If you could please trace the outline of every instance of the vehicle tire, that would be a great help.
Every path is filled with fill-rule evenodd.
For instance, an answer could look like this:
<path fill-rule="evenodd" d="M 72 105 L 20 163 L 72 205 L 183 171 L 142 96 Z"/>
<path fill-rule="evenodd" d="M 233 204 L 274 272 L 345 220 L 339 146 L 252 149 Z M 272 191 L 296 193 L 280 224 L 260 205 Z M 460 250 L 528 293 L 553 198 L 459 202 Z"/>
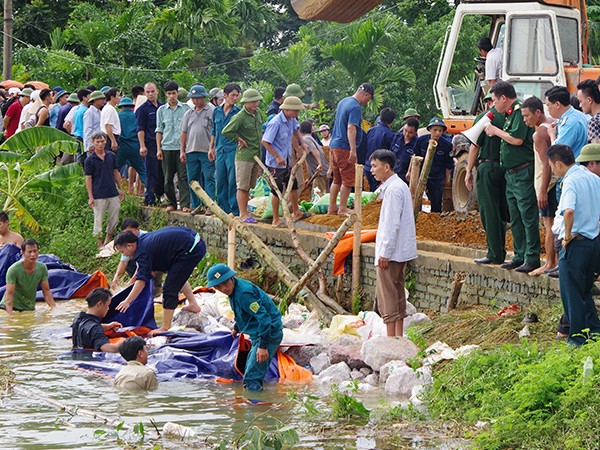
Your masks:
<path fill-rule="evenodd" d="M 467 170 L 468 160 L 468 153 L 464 153 L 459 156 L 454 169 L 454 173 L 452 181 L 452 198 L 454 210 L 458 212 L 464 213 L 477 208 L 476 189 L 475 190 L 476 176 L 476 169 L 474 170 L 473 179 L 473 190 L 469 191 L 465 184 L 465 178 Z"/>

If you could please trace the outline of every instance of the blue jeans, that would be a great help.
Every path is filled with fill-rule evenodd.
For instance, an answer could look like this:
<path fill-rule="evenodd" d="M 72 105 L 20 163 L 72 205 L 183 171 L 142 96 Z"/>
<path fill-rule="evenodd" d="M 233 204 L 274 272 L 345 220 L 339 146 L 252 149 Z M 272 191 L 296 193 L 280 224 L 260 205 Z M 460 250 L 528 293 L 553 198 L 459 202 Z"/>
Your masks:
<path fill-rule="evenodd" d="M 218 205 L 222 209 L 227 213 L 232 213 L 237 216 L 239 215 L 239 210 L 236 193 L 237 193 L 235 167 L 235 159 L 236 151 L 231 151 L 227 152 L 217 151 L 216 162 L 216 173 L 217 181 L 216 181 Z"/>
<path fill-rule="evenodd" d="M 215 182 L 215 162 L 208 159 L 208 153 L 202 152 L 191 152 L 186 154 L 187 161 L 186 165 L 189 184 L 195 179 L 214 201 L 216 195 Z M 191 207 L 193 209 L 197 208 L 201 204 L 200 200 L 192 189 L 190 187 Z"/>
<path fill-rule="evenodd" d="M 157 152 L 156 141 L 147 141 L 145 142 L 147 149 L 147 155 L 144 160 L 145 164 L 147 181 L 145 194 L 144 198 L 144 202 L 149 205 L 154 205 L 161 198 L 164 193 L 164 178 L 162 168 L 162 163 L 157 158 Z"/>

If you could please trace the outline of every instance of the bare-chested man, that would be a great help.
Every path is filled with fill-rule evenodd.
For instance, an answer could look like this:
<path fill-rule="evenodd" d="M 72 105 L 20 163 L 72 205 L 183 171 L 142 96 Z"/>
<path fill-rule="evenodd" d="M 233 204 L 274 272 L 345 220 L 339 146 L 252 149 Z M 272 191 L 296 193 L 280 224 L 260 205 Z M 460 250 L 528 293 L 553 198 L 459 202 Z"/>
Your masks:
<path fill-rule="evenodd" d="M 535 97 L 530 97 L 524 101 L 522 109 L 523 118 L 526 124 L 536 130 L 533 136 L 536 153 L 535 164 L 535 177 L 534 181 L 540 213 L 542 217 L 545 229 L 545 247 L 546 263 L 528 274 L 532 276 L 538 276 L 553 270 L 558 266 L 557 254 L 554 249 L 554 237 L 552 231 L 553 222 L 558 203 L 556 195 L 556 177 L 552 174 L 546 153 L 551 144 L 551 137 L 548 130 L 552 125 L 554 119 L 545 116 L 543 104 L 541 100 Z"/>
<path fill-rule="evenodd" d="M 24 238 L 18 233 L 14 232 L 9 229 L 9 219 L 7 213 L 3 211 L 0 211 L 0 248 L 8 244 L 13 244 L 20 247 L 24 241 Z"/>

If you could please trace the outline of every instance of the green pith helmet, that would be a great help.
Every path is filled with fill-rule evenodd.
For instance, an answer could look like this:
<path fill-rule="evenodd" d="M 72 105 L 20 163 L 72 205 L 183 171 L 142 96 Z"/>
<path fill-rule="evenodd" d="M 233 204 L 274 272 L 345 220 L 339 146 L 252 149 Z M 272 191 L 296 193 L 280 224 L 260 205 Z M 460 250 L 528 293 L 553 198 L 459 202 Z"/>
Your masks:
<path fill-rule="evenodd" d="M 247 89 L 243 94 L 242 98 L 240 101 L 243 103 L 247 103 L 257 101 L 259 101 L 263 99 L 262 95 L 255 89 Z"/>
<path fill-rule="evenodd" d="M 403 119 L 404 120 L 405 120 L 410 117 L 417 117 L 420 121 L 420 116 L 416 109 L 414 108 L 409 108 L 404 112 Z"/>
<path fill-rule="evenodd" d="M 299 97 L 291 96 L 285 98 L 283 103 L 280 105 L 280 109 L 283 110 L 295 110 L 299 111 L 305 109 L 303 104 Z"/>
<path fill-rule="evenodd" d="M 600 161 L 600 144 L 586 144 L 582 149 L 579 156 L 575 160 L 580 163 L 585 162 L 596 161 Z"/>
<path fill-rule="evenodd" d="M 427 126 L 427 130 L 429 131 L 431 127 L 436 126 L 442 127 L 446 132 L 447 128 L 447 127 L 443 120 L 439 117 L 433 117 Z"/>
<path fill-rule="evenodd" d="M 235 276 L 236 272 L 230 268 L 225 264 L 216 264 L 209 269 L 207 275 L 208 282 L 207 287 L 211 288 L 223 283 Z"/>
<path fill-rule="evenodd" d="M 288 85 L 283 95 L 284 98 L 292 96 L 300 98 L 304 96 L 305 94 L 301 87 L 297 84 L 293 83 L 289 85 Z"/>

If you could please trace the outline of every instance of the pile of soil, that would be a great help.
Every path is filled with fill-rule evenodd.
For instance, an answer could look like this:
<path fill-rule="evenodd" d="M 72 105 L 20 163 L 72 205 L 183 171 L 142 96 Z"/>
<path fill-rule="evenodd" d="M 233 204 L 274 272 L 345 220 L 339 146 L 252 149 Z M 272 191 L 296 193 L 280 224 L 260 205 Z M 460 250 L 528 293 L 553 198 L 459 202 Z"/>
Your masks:
<path fill-rule="evenodd" d="M 466 214 L 454 212 L 445 212 L 440 214 L 420 212 L 417 222 L 417 239 L 451 243 L 460 246 L 467 246 L 471 248 L 486 249 L 486 236 L 479 215 L 477 211 L 472 211 Z M 363 218 L 362 229 L 377 229 L 382 201 L 377 200 L 369 203 L 362 208 Z M 316 214 L 306 219 L 306 222 L 327 227 L 338 228 L 344 220 L 344 216 L 324 214 L 320 215 Z M 506 250 L 513 250 L 512 234 L 508 231 L 506 237 Z M 545 230 L 541 226 L 540 235 L 542 253 L 544 253 L 544 246 Z"/>

